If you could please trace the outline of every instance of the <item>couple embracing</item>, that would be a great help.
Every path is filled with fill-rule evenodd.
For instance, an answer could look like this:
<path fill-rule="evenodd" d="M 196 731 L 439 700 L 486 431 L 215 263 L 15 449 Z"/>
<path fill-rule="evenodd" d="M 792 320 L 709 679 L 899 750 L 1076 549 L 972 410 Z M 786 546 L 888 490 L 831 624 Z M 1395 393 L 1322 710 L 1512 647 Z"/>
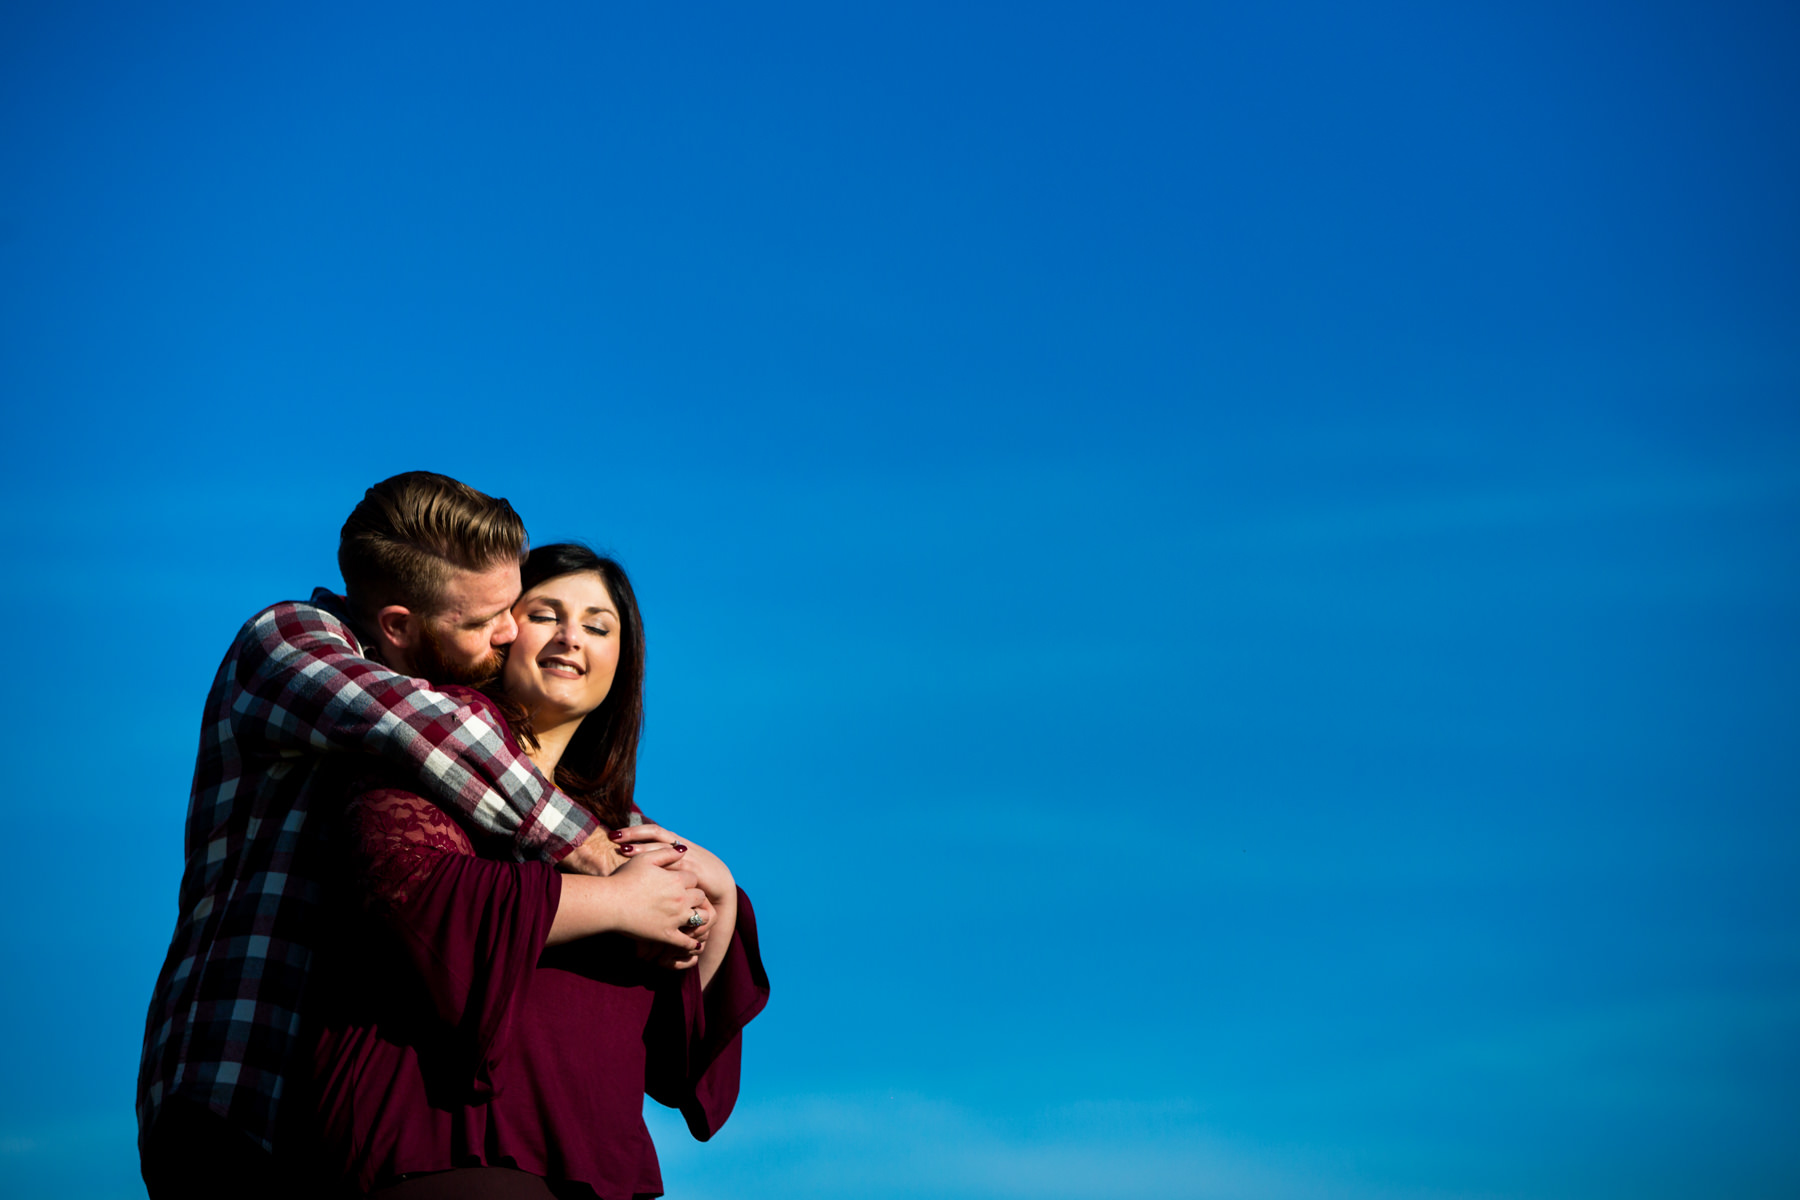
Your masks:
<path fill-rule="evenodd" d="M 768 996 L 751 907 L 722 860 L 645 819 L 633 800 L 644 666 L 644 628 L 628 578 L 618 564 L 573 543 L 527 549 L 524 526 L 508 504 L 441 475 L 413 471 L 372 486 L 344 524 L 338 556 L 346 593 L 275 605 L 248 621 L 226 654 L 207 700 L 188 814 L 176 931 L 150 1004 L 138 1090 L 140 1160 L 151 1199 L 372 1194 L 393 1199 L 657 1196 L 663 1189 L 642 1113 L 644 1094 L 681 1111 L 696 1138 L 709 1138 L 737 1099 L 742 1030 Z"/>

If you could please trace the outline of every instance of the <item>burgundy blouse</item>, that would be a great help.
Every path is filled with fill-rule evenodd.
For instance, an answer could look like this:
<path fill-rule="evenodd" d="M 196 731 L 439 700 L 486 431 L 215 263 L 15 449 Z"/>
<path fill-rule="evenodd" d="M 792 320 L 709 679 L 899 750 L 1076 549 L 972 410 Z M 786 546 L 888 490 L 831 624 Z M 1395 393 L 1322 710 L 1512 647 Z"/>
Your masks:
<path fill-rule="evenodd" d="M 761 1010 L 769 996 L 750 903 L 741 890 L 731 949 L 704 995 L 696 971 L 671 972 L 640 960 L 634 939 L 607 934 L 547 949 L 544 944 L 559 901 L 561 876 L 547 864 L 507 861 L 507 848 L 479 843 L 437 805 L 402 789 L 367 791 L 348 808 L 342 831 L 335 932 L 315 976 L 314 1101 L 319 1137 L 330 1170 L 365 1190 L 402 1175 L 465 1166 L 509 1166 L 566 1184 L 558 1193 L 616 1198 L 661 1195 L 659 1164 L 641 1113 L 644 1094 L 682 1112 L 694 1137 L 705 1141 L 729 1116 L 738 1093 L 742 1027 Z"/>

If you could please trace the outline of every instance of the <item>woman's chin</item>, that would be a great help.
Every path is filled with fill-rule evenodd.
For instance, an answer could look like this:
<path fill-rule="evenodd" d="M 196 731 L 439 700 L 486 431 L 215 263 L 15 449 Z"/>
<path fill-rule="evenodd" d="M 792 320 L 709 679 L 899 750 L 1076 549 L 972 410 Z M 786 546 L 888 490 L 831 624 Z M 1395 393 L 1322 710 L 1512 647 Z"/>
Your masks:
<path fill-rule="evenodd" d="M 552 696 L 540 696 L 529 707 L 534 728 L 541 731 L 579 722 L 597 706 L 589 707 Z"/>

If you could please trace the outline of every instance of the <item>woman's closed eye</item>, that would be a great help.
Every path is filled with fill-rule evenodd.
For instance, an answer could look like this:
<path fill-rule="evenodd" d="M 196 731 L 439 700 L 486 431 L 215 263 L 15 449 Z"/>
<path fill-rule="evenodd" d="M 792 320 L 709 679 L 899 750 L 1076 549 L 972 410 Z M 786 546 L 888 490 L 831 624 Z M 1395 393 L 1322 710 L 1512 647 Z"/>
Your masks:
<path fill-rule="evenodd" d="M 600 626 L 588 625 L 583 625 L 584 630 L 595 637 L 602 637 L 609 636 L 612 631 L 608 628 Z"/>

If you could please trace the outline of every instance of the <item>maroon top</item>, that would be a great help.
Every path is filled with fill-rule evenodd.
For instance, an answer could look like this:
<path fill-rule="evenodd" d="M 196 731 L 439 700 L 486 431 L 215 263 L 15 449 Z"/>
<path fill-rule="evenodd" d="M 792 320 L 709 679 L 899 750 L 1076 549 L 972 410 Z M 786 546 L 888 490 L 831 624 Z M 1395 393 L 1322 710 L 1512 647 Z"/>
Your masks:
<path fill-rule="evenodd" d="M 643 1094 L 682 1111 L 695 1138 L 706 1140 L 727 1119 L 738 1093 L 742 1027 L 763 1008 L 768 994 L 750 901 L 739 891 L 737 924 L 727 956 L 703 995 L 696 970 L 673 972 L 641 961 L 634 939 L 607 934 L 547 949 L 544 944 L 560 897 L 560 876 L 547 864 L 512 862 L 505 846 L 476 843 L 442 808 L 405 790 L 368 790 L 348 808 L 343 828 L 338 931 L 315 979 L 314 1100 L 323 1152 L 332 1171 L 366 1190 L 403 1174 L 477 1165 L 514 1167 L 549 1179 L 584 1184 L 602 1197 L 656 1196 L 663 1192 L 656 1155 L 642 1117 Z"/>

